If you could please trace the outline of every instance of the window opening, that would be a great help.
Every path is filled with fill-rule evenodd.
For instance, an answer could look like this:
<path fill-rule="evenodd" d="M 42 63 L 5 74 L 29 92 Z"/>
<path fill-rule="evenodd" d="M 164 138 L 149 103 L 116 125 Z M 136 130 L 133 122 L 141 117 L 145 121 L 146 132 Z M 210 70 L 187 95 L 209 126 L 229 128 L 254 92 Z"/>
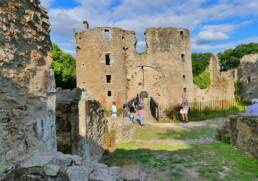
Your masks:
<path fill-rule="evenodd" d="M 110 54 L 106 54 L 105 57 L 105 63 L 106 65 L 110 65 Z"/>
<path fill-rule="evenodd" d="M 105 29 L 104 32 L 104 39 L 105 41 L 109 41 L 110 39 L 110 31 L 107 29 Z"/>
<path fill-rule="evenodd" d="M 111 83 L 111 75 L 106 75 L 106 81 L 107 83 Z"/>
<path fill-rule="evenodd" d="M 108 91 L 107 94 L 110 98 L 112 96 L 112 92 L 110 91 Z"/>

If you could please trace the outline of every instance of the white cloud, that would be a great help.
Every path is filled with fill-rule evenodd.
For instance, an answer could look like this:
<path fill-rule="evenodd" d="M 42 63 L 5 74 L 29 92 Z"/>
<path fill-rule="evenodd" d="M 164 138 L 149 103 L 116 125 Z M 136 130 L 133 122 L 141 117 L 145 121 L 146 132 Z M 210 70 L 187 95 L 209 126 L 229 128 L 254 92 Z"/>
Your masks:
<path fill-rule="evenodd" d="M 185 0 L 183 4 L 181 0 L 140 0 L 123 0 L 120 5 L 110 9 L 111 0 L 76 0 L 79 4 L 77 7 L 62 9 L 51 8 L 51 4 L 53 0 L 43 0 L 43 3 L 49 7 L 49 14 L 52 26 L 51 36 L 53 41 L 57 42 L 60 46 L 70 52 L 74 50 L 74 29 L 77 31 L 81 31 L 83 26 L 82 25 L 82 20 L 88 20 L 90 27 L 103 26 L 118 26 L 122 28 L 136 31 L 138 40 L 140 42 L 144 42 L 144 38 L 143 33 L 146 28 L 151 27 L 185 27 L 192 30 L 192 46 L 194 50 L 212 50 L 214 47 L 208 44 L 228 39 L 231 35 L 239 26 L 238 24 L 226 24 L 204 25 L 211 21 L 217 21 L 234 17 L 258 16 L 258 1 L 250 0 L 222 0 L 214 6 L 208 7 L 203 7 L 202 4 L 208 1 L 206 0 Z M 70 46 L 63 46 L 69 41 Z M 144 43 L 140 43 L 141 47 Z"/>
<path fill-rule="evenodd" d="M 236 25 L 224 24 L 221 25 L 207 25 L 202 27 L 200 32 L 197 34 L 195 42 L 199 44 L 204 44 L 218 41 L 223 40 L 225 40 L 229 38 L 229 33 L 231 33 L 234 29 L 235 31 Z"/>
<path fill-rule="evenodd" d="M 41 4 L 44 5 L 42 6 L 47 8 L 51 6 L 51 4 L 55 1 L 53 0 L 41 0 Z"/>

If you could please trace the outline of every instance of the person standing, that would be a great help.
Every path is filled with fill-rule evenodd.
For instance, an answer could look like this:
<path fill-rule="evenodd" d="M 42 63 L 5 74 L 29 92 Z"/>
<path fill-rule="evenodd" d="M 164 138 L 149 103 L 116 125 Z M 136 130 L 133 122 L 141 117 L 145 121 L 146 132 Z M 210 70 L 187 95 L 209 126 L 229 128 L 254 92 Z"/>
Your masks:
<path fill-rule="evenodd" d="M 130 113 L 129 118 L 131 123 L 134 124 L 134 119 L 135 115 L 134 117 L 135 112 L 136 112 L 133 104 L 131 104 L 130 107 L 129 112 L 130 110 Z"/>
<path fill-rule="evenodd" d="M 182 96 L 182 101 L 181 105 L 182 107 L 180 111 L 180 113 L 182 116 L 183 122 L 187 123 L 188 121 L 189 123 L 188 113 L 189 109 L 189 105 L 188 98 L 186 92 L 186 88 L 184 88 Z"/>
<path fill-rule="evenodd" d="M 117 117 L 117 110 L 116 103 L 114 101 L 112 104 L 112 110 L 111 108 L 112 112 L 112 117 Z"/>
<path fill-rule="evenodd" d="M 138 112 L 138 116 L 140 121 L 140 125 L 143 126 L 144 126 L 144 108 L 140 106 L 139 107 Z"/>

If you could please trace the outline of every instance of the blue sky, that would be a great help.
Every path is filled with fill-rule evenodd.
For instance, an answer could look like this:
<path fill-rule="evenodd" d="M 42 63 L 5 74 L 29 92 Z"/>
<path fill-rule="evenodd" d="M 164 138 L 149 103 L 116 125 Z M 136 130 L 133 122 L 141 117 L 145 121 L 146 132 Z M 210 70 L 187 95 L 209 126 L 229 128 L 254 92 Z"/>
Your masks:
<path fill-rule="evenodd" d="M 48 10 L 52 27 L 51 36 L 52 41 L 56 42 L 61 48 L 70 53 L 75 54 L 75 47 L 74 32 L 83 30 L 82 21 L 87 20 L 91 27 L 106 26 L 115 26 L 136 31 L 138 43 L 138 49 L 143 50 L 145 45 L 144 36 L 145 29 L 149 27 L 181 27 L 190 29 L 191 33 L 191 48 L 193 52 L 211 52 L 216 53 L 225 49 L 232 48 L 241 43 L 258 42 L 258 0 L 41 0 L 42 3 Z"/>

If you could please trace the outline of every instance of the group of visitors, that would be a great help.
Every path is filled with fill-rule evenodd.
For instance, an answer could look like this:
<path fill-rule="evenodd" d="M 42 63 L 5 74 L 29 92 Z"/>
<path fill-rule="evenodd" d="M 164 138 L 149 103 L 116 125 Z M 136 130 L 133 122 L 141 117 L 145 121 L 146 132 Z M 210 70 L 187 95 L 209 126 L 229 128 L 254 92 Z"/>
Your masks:
<path fill-rule="evenodd" d="M 129 119 L 132 124 L 135 124 L 135 120 L 136 121 L 138 120 L 140 125 L 143 126 L 144 126 L 144 101 L 143 96 L 142 96 L 138 94 L 137 95 L 132 101 L 128 102 L 125 103 L 123 107 L 124 113 L 124 117 L 129 117 Z M 135 117 L 136 111 L 138 114 L 138 119 L 136 119 L 136 115 Z"/>
<path fill-rule="evenodd" d="M 144 99 L 142 95 L 137 94 L 137 96 L 129 102 L 126 102 L 123 107 L 123 116 L 125 117 L 129 117 L 130 122 L 133 124 L 138 120 L 140 125 L 143 126 L 144 126 Z M 189 104 L 186 92 L 186 89 L 184 89 L 182 96 L 182 101 L 181 106 L 180 113 L 182 116 L 183 122 L 185 123 L 189 122 L 188 114 L 189 110 Z M 114 101 L 112 104 L 112 117 L 117 117 L 117 109 L 116 104 Z M 136 115 L 135 117 L 136 111 L 138 114 L 138 119 L 136 119 Z"/>

